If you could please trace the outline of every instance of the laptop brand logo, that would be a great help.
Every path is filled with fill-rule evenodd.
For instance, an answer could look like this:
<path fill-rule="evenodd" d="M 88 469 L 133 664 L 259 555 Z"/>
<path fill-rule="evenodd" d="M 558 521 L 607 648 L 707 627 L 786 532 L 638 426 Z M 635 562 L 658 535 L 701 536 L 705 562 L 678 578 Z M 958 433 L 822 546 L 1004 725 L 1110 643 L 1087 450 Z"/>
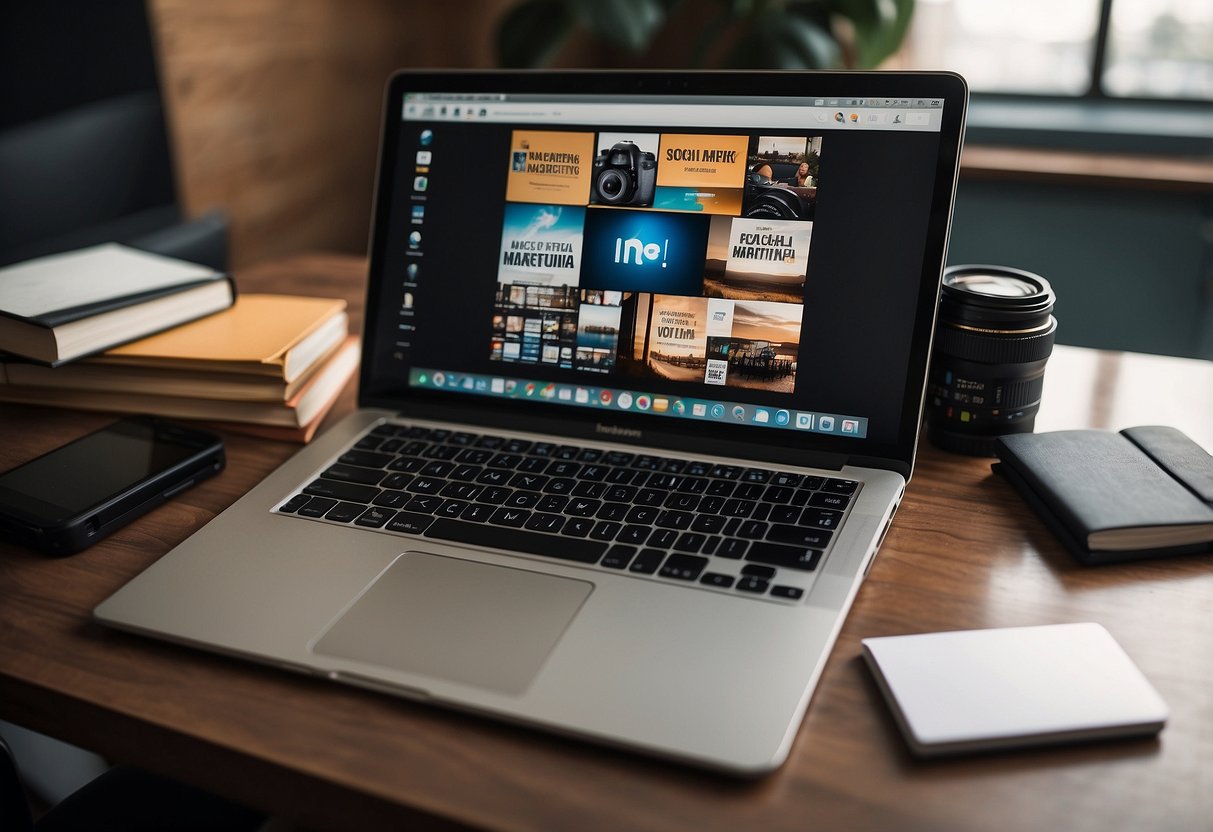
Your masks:
<path fill-rule="evenodd" d="M 619 427 L 600 423 L 595 423 L 595 430 L 597 433 L 620 437 L 635 438 L 642 438 L 643 432 L 639 430 Z"/>

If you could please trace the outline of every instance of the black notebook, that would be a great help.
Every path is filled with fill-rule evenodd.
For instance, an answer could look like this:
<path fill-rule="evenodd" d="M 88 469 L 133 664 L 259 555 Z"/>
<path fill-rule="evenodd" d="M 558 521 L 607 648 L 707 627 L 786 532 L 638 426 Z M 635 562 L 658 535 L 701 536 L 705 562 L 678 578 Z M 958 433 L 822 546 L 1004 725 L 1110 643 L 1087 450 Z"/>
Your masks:
<path fill-rule="evenodd" d="M 1080 430 L 1002 436 L 996 442 L 996 453 L 1001 461 L 992 467 L 1008 479 L 1082 564 L 1112 563 L 1136 559 L 1213 551 L 1213 457 L 1183 433 L 1170 427 L 1136 427 L 1119 432 Z"/>

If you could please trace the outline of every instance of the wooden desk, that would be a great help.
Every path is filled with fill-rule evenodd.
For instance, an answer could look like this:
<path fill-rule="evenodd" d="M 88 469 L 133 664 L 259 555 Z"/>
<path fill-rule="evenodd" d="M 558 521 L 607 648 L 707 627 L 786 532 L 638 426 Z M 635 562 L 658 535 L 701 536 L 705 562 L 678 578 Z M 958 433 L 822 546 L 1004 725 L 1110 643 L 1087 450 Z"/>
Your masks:
<path fill-rule="evenodd" d="M 1095 569 L 1079 568 L 1006 483 L 990 474 L 989 461 L 948 455 L 924 444 L 906 500 L 841 633 L 786 767 L 759 782 L 738 782 L 471 717 L 109 631 L 88 620 L 94 606 L 252 486 L 293 452 L 295 446 L 228 435 L 229 469 L 80 555 L 55 561 L 0 544 L 0 717 L 182 779 L 311 826 L 338 829 L 461 825 L 507 829 L 870 829 L 874 830 L 1119 829 L 1210 829 L 1213 810 L 1213 559 L 1207 556 Z M 1172 710 L 1160 740 L 1097 744 L 924 763 L 911 758 L 860 657 L 860 638 L 912 632 L 1097 620 L 1107 627 L 1152 680 Z M 1040 428 L 1174 423 L 1213 449 L 1213 363 L 1058 348 L 1050 364 Z M 0 409 L 0 470 L 110 421 L 110 416 L 8 406 Z M 240 276 L 241 287 L 356 297 L 366 266 L 359 258 L 309 257 L 251 270 Z M 352 389 L 332 418 L 353 406 Z"/>

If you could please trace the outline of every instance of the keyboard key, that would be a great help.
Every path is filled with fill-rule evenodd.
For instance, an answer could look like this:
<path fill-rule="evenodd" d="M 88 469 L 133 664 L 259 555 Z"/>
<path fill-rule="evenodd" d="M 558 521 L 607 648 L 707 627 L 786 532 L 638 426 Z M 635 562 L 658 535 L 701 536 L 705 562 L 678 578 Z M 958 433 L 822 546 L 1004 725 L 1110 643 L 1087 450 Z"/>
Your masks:
<path fill-rule="evenodd" d="M 529 491 L 514 491 L 502 504 L 503 506 L 518 509 L 527 509 L 535 507 L 541 498 L 540 493 Z"/>
<path fill-rule="evenodd" d="M 454 463 L 442 461 L 431 461 L 421 469 L 420 474 L 424 476 L 443 478 L 447 477 L 456 467 Z"/>
<path fill-rule="evenodd" d="M 531 515 L 524 525 L 525 528 L 534 531 L 547 532 L 554 533 L 559 531 L 565 520 L 563 516 L 556 514 L 540 513 L 538 512 Z"/>
<path fill-rule="evenodd" d="M 638 546 L 645 543 L 652 531 L 650 527 L 646 525 L 626 525 L 615 539 L 619 542 Z"/>
<path fill-rule="evenodd" d="M 751 520 L 747 520 L 738 527 L 736 534 L 740 537 L 753 540 L 760 539 L 767 535 L 769 524 L 765 522 Z M 783 542 L 793 542 L 791 541 L 780 541 Z"/>
<path fill-rule="evenodd" d="M 297 512 L 312 498 L 305 494 L 297 494 L 291 498 L 278 509 L 279 512 L 286 513 L 292 513 Z"/>
<path fill-rule="evenodd" d="M 396 435 L 397 431 L 395 426 L 388 424 L 379 424 L 370 431 L 371 434 L 382 437 L 392 437 Z"/>
<path fill-rule="evenodd" d="M 406 490 L 415 494 L 437 494 L 448 484 L 445 480 L 437 477 L 421 476 L 417 476 L 409 485 Z"/>
<path fill-rule="evenodd" d="M 719 497 L 729 497 L 732 493 L 736 486 L 736 483 L 726 480 L 716 479 L 709 481 L 705 492 L 708 496 Z"/>
<path fill-rule="evenodd" d="M 454 518 L 458 518 L 469 505 L 467 501 L 449 499 L 443 502 L 435 513 L 437 516 Z"/>
<path fill-rule="evenodd" d="M 617 569 L 625 569 L 631 561 L 637 551 L 635 547 L 617 544 L 611 547 L 603 558 L 600 565 L 606 568 Z"/>
<path fill-rule="evenodd" d="M 820 489 L 826 492 L 849 495 L 854 494 L 860 484 L 856 481 L 830 478 L 826 480 Z"/>
<path fill-rule="evenodd" d="M 698 507 L 698 511 L 701 515 L 706 514 L 718 515 L 722 510 L 727 498 L 716 496 L 708 496 L 702 498 Z"/>
<path fill-rule="evenodd" d="M 513 492 L 512 489 L 500 487 L 491 486 L 486 488 L 475 498 L 478 503 L 495 505 L 499 505 L 505 502 Z"/>
<path fill-rule="evenodd" d="M 443 461 L 453 461 L 461 452 L 460 447 L 449 445 L 433 445 L 425 451 L 423 455 L 425 458 Z"/>
<path fill-rule="evenodd" d="M 602 504 L 599 500 L 576 497 L 569 501 L 564 513 L 574 516 L 581 517 L 590 517 L 595 515 L 598 511 Z"/>
<path fill-rule="evenodd" d="M 404 489 L 413 479 L 415 475 L 400 473 L 393 473 L 387 475 L 380 483 L 381 487 L 389 489 L 400 490 Z"/>
<path fill-rule="evenodd" d="M 502 447 L 503 452 L 507 454 L 524 454 L 533 446 L 531 441 L 519 439 L 508 439 Z"/>
<path fill-rule="evenodd" d="M 454 460 L 459 463 L 480 466 L 486 464 L 494 455 L 493 451 L 483 448 L 470 448 L 462 451 Z"/>
<path fill-rule="evenodd" d="M 625 485 L 632 482 L 642 476 L 644 472 L 628 468 L 615 468 L 610 471 L 607 476 L 606 481 L 610 483 L 615 483 Z"/>
<path fill-rule="evenodd" d="M 508 470 L 496 469 L 486 469 L 476 478 L 476 482 L 487 485 L 502 486 L 509 482 L 512 476 Z"/>
<path fill-rule="evenodd" d="M 606 489 L 603 493 L 603 499 L 609 502 L 626 503 L 630 503 L 638 490 L 633 486 L 619 485 L 615 485 Z"/>
<path fill-rule="evenodd" d="M 317 479 L 304 488 L 304 492 L 310 495 L 324 497 L 353 502 L 368 503 L 379 493 L 380 489 L 370 486 L 341 482 L 333 480 Z"/>
<path fill-rule="evenodd" d="M 749 541 L 732 538 L 723 539 L 714 553 L 718 556 L 734 559 L 740 559 L 745 555 L 746 551 L 750 545 Z"/>
<path fill-rule="evenodd" d="M 694 532 L 683 532 L 675 543 L 673 547 L 677 551 L 689 553 L 693 554 L 698 552 L 706 541 L 706 535 Z"/>
<path fill-rule="evenodd" d="M 540 500 L 535 507 L 537 511 L 548 513 L 562 513 L 569 501 L 569 498 L 558 495 L 545 495 Z"/>
<path fill-rule="evenodd" d="M 719 533 L 722 529 L 727 519 L 717 514 L 701 514 L 695 517 L 690 527 L 692 531 L 701 532 L 712 534 Z"/>
<path fill-rule="evenodd" d="M 773 522 L 778 523 L 797 523 L 802 515 L 802 510 L 796 506 L 782 505 L 777 505 L 772 507 L 768 519 Z"/>
<path fill-rule="evenodd" d="M 582 449 L 574 446 L 559 446 L 551 455 L 554 459 L 568 461 L 575 460 Z"/>
<path fill-rule="evenodd" d="M 821 557 L 821 550 L 772 543 L 764 541 L 752 543 L 746 556 L 746 560 L 760 563 L 806 571 L 811 571 L 815 569 Z"/>
<path fill-rule="evenodd" d="M 776 569 L 770 566 L 751 563 L 747 563 L 741 567 L 741 574 L 745 576 L 757 577 L 769 580 L 774 578 L 776 574 Z"/>
<path fill-rule="evenodd" d="M 630 508 L 628 505 L 621 503 L 604 503 L 595 516 L 602 520 L 619 521 L 624 520 Z"/>
<path fill-rule="evenodd" d="M 609 541 L 614 540 L 616 536 L 623 527 L 620 523 L 608 521 L 599 521 L 591 532 L 590 537 L 597 540 Z"/>
<path fill-rule="evenodd" d="M 730 499 L 725 502 L 721 513 L 731 517 L 748 517 L 752 512 L 756 504 L 752 500 Z"/>
<path fill-rule="evenodd" d="M 441 443 L 446 441 L 451 435 L 452 431 L 448 429 L 434 429 L 429 432 L 426 438 L 435 443 Z"/>
<path fill-rule="evenodd" d="M 581 466 L 575 462 L 558 460 L 551 461 L 544 471 L 550 476 L 557 477 L 576 477 L 581 470 Z"/>
<path fill-rule="evenodd" d="M 522 461 L 522 457 L 516 454 L 504 453 L 497 454 L 489 461 L 488 466 L 492 468 L 505 469 L 513 469 Z"/>
<path fill-rule="evenodd" d="M 763 521 L 767 519 L 772 508 L 771 504 L 760 502 L 756 504 L 756 505 L 750 519 L 759 521 Z"/>
<path fill-rule="evenodd" d="M 715 479 L 723 479 L 728 480 L 737 479 L 741 474 L 742 469 L 738 466 L 724 465 L 715 465 L 708 474 Z"/>
<path fill-rule="evenodd" d="M 635 455 L 630 453 L 618 451 L 610 451 L 604 456 L 603 461 L 609 465 L 614 466 L 626 466 L 631 463 Z"/>
<path fill-rule="evenodd" d="M 487 522 L 490 518 L 496 509 L 491 505 L 473 504 L 467 507 L 461 515 L 461 520 L 472 522 Z"/>
<path fill-rule="evenodd" d="M 743 483 L 765 484 L 769 482 L 772 474 L 769 470 L 751 468 L 743 471 L 740 478 Z"/>
<path fill-rule="evenodd" d="M 537 474 L 543 472 L 547 465 L 547 458 L 528 456 L 521 461 L 515 470 L 524 473 Z"/>
<path fill-rule="evenodd" d="M 513 485 L 515 489 L 525 489 L 529 491 L 543 491 L 543 486 L 547 485 L 547 477 L 543 477 L 539 474 L 514 474 L 509 480 L 509 484 Z"/>
<path fill-rule="evenodd" d="M 578 475 L 578 479 L 594 482 L 601 482 L 605 479 L 610 470 L 606 465 L 592 464 L 586 464 L 581 470 Z"/>
<path fill-rule="evenodd" d="M 378 528 L 382 527 L 395 516 L 396 510 L 377 507 L 371 507 L 355 520 L 355 525 L 372 528 Z"/>
<path fill-rule="evenodd" d="M 412 496 L 402 491 L 394 490 L 384 490 L 372 500 L 373 504 L 378 506 L 397 509 L 402 508 Z"/>
<path fill-rule="evenodd" d="M 663 504 L 665 508 L 680 511 L 694 511 L 699 504 L 700 498 L 693 494 L 674 493 L 669 495 Z"/>
<path fill-rule="evenodd" d="M 659 574 L 663 577 L 687 581 L 693 581 L 697 579 L 709 562 L 708 558 L 701 557 L 685 554 L 671 554 L 660 568 Z"/>
<path fill-rule="evenodd" d="M 721 542 L 722 538 L 716 535 L 707 535 L 700 549 L 700 552 L 705 555 L 710 555 L 715 554 L 717 548 Z"/>
<path fill-rule="evenodd" d="M 765 593 L 769 585 L 768 581 L 756 577 L 744 576 L 738 582 L 736 586 L 737 590 L 749 593 L 760 594 Z"/>
<path fill-rule="evenodd" d="M 372 469 L 338 463 L 331 466 L 320 474 L 322 478 L 369 485 L 375 485 L 386 475 L 381 468 Z"/>
<path fill-rule="evenodd" d="M 684 470 L 684 473 L 691 477 L 701 478 L 709 475 L 712 468 L 711 464 L 699 460 L 694 462 L 690 462 Z"/>
<path fill-rule="evenodd" d="M 556 443 L 546 442 L 540 442 L 533 444 L 528 453 L 532 456 L 545 458 L 551 457 L 557 447 Z"/>
<path fill-rule="evenodd" d="M 434 513 L 444 501 L 442 498 L 435 495 L 414 495 L 404 507 L 406 510 L 421 513 Z"/>
<path fill-rule="evenodd" d="M 655 522 L 657 526 L 667 529 L 685 530 L 690 528 L 693 517 L 691 513 L 683 511 L 664 510 L 657 517 Z"/>
<path fill-rule="evenodd" d="M 662 506 L 668 493 L 665 489 L 654 489 L 644 488 L 637 493 L 633 501 L 636 505 L 655 507 Z"/>
<path fill-rule="evenodd" d="M 479 438 L 475 443 L 476 447 L 484 448 L 492 450 L 500 448 L 504 443 L 504 438 L 497 436 L 490 436 L 486 435 Z"/>
<path fill-rule="evenodd" d="M 602 450 L 593 448 L 583 448 L 577 456 L 577 461 L 587 463 L 594 463 L 599 461 L 605 453 Z"/>
<path fill-rule="evenodd" d="M 577 485 L 577 481 L 570 478 L 555 478 L 550 480 L 544 488 L 544 491 L 548 493 L 566 495 L 571 494 Z"/>
<path fill-rule="evenodd" d="M 709 482 L 705 477 L 690 477 L 683 477 L 677 489 L 680 492 L 691 494 L 701 494 L 705 492 Z"/>
<path fill-rule="evenodd" d="M 761 498 L 764 502 L 776 504 L 782 504 L 790 502 L 795 490 L 788 487 L 770 485 L 763 493 Z"/>
<path fill-rule="evenodd" d="M 361 438 L 353 445 L 353 449 L 361 451 L 363 450 L 370 451 L 375 450 L 385 439 L 381 436 L 369 435 Z"/>
<path fill-rule="evenodd" d="M 673 547 L 679 536 L 678 531 L 671 529 L 657 529 L 651 533 L 647 542 L 650 547 L 666 549 Z"/>
<path fill-rule="evenodd" d="M 596 499 L 602 496 L 605 492 L 608 486 L 604 483 L 593 482 L 589 481 L 579 481 L 572 491 L 573 496 L 587 497 Z"/>
<path fill-rule="evenodd" d="M 625 518 L 628 523 L 641 524 L 649 525 L 653 523 L 659 513 L 659 509 L 652 507 L 636 505 L 632 507 Z"/>
<path fill-rule="evenodd" d="M 633 467 L 640 470 L 651 471 L 659 471 L 662 466 L 662 459 L 651 455 L 637 455 L 632 462 Z"/>
<path fill-rule="evenodd" d="M 405 428 L 402 425 L 400 429 L 404 431 L 403 435 L 407 438 L 414 439 L 427 436 L 429 432 L 428 428 L 417 426 Z"/>
<path fill-rule="evenodd" d="M 803 589 L 796 587 L 777 585 L 770 590 L 770 596 L 775 597 L 784 598 L 792 600 L 799 600 L 803 595 Z"/>
<path fill-rule="evenodd" d="M 300 508 L 296 513 L 300 516 L 311 517 L 315 518 L 322 517 L 330 510 L 338 504 L 338 500 L 322 497 L 311 497 L 307 504 Z"/>
<path fill-rule="evenodd" d="M 707 572 L 701 577 L 700 583 L 713 587 L 728 588 L 732 586 L 734 582 L 734 578 L 726 574 L 711 572 Z"/>
<path fill-rule="evenodd" d="M 801 526 L 777 524 L 772 526 L 766 536 L 767 540 L 776 543 L 784 543 L 799 547 L 818 548 L 824 548 L 828 546 L 833 534 L 830 530 Z"/>
<path fill-rule="evenodd" d="M 652 574 L 656 572 L 665 556 L 665 553 L 659 550 L 646 548 L 641 550 L 630 564 L 628 570 L 633 573 L 644 574 Z"/>
<path fill-rule="evenodd" d="M 420 470 L 425 463 L 424 460 L 418 458 L 398 457 L 386 466 L 389 471 L 398 472 L 414 473 Z"/>
<path fill-rule="evenodd" d="M 850 495 L 835 494 L 824 492 L 816 492 L 809 497 L 808 506 L 840 510 L 845 509 L 851 499 Z"/>
<path fill-rule="evenodd" d="M 766 487 L 762 485 L 753 483 L 742 482 L 736 486 L 732 496 L 737 499 L 744 500 L 757 500 L 763 497 Z"/>
<path fill-rule="evenodd" d="M 803 478 L 802 475 L 783 472 L 777 472 L 772 476 L 771 483 L 774 486 L 779 486 L 794 489 L 800 485 Z"/>
<path fill-rule="evenodd" d="M 594 527 L 596 521 L 591 518 L 570 517 L 566 520 L 561 531 L 562 535 L 581 538 L 588 536 Z"/>
<path fill-rule="evenodd" d="M 326 519 L 332 520 L 338 522 L 350 522 L 359 516 L 367 507 L 358 503 L 341 502 L 324 515 Z"/>
<path fill-rule="evenodd" d="M 499 508 L 490 518 L 489 522 L 495 525 L 515 528 L 519 528 L 523 526 L 529 518 L 531 513 L 529 511 L 506 508 Z"/>
<path fill-rule="evenodd" d="M 484 489 L 480 486 L 459 482 L 450 482 L 441 489 L 439 495 L 449 498 L 464 500 L 472 500 Z"/>
<path fill-rule="evenodd" d="M 537 555 L 590 564 L 597 563 L 608 548 L 607 543 L 583 539 L 574 539 L 500 526 L 469 523 L 463 521 L 441 518 L 436 520 L 426 533 L 427 537 L 511 551 L 519 551 Z"/>
<path fill-rule="evenodd" d="M 460 446 L 469 446 L 473 444 L 477 438 L 477 434 L 466 432 L 457 432 L 450 437 L 449 444 Z"/>

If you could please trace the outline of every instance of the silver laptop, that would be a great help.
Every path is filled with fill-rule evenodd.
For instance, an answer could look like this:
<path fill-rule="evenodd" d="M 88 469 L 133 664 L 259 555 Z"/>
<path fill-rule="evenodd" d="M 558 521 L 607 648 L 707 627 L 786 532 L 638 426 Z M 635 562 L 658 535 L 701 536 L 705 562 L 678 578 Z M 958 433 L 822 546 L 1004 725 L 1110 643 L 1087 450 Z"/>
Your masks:
<path fill-rule="evenodd" d="M 967 100 L 963 80 L 950 74 L 404 73 L 389 82 L 380 152 L 358 411 L 314 441 L 234 505 L 98 607 L 96 618 L 116 627 L 411 699 L 460 709 L 739 775 L 764 774 L 784 761 L 839 629 L 899 503 L 912 469 Z"/>

